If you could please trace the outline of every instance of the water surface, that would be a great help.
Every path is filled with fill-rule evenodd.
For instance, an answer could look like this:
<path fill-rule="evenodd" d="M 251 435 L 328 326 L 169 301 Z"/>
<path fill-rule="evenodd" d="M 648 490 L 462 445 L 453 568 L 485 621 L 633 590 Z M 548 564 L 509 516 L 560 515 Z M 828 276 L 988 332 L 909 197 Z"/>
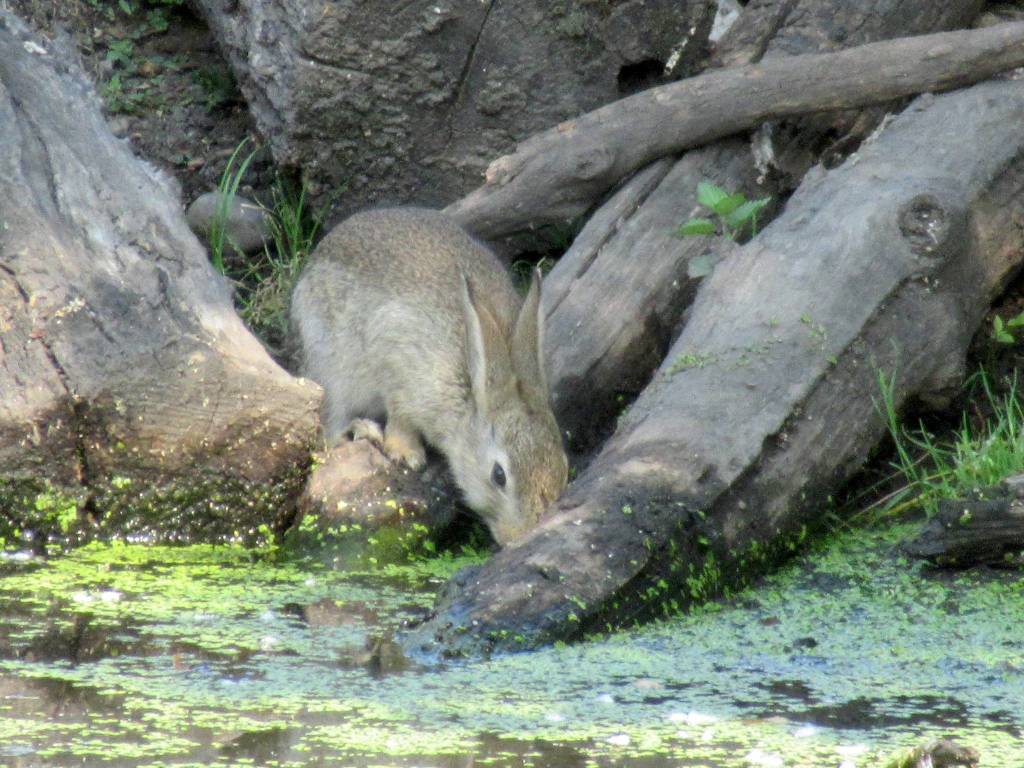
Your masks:
<path fill-rule="evenodd" d="M 582 643 L 435 669 L 383 670 L 371 661 L 370 645 L 428 609 L 438 584 L 464 560 L 448 557 L 403 567 L 344 572 L 311 562 L 226 546 L 157 547 L 97 544 L 47 561 L 6 554 L 0 568 L 0 764 L 119 766 L 205 765 L 526 766 L 877 766 L 898 750 L 944 734 L 981 751 L 985 767 L 1024 765 L 1024 584 L 1011 572 L 932 573 L 900 556 L 896 543 L 908 529 L 883 532 L 856 531 L 832 538 L 757 587 L 685 616 Z"/>

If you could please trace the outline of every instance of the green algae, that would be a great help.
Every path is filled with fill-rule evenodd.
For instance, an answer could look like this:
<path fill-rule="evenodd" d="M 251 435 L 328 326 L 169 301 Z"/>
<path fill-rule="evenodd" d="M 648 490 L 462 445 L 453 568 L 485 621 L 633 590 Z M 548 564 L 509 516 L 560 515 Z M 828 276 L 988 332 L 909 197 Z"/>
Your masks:
<path fill-rule="evenodd" d="M 380 525 L 333 521 L 324 516 L 306 514 L 280 538 L 283 551 L 289 555 L 307 558 L 316 557 L 333 567 L 349 571 L 382 570 L 397 576 L 415 571 L 422 572 L 432 569 L 437 576 L 446 578 L 453 573 L 453 565 L 460 567 L 485 559 L 479 544 L 481 538 L 478 527 L 469 531 L 468 542 L 462 546 L 463 554 L 453 558 L 452 553 L 438 552 L 432 528 L 408 518 L 392 524 Z M 395 504 L 400 516 L 405 512 Z"/>
<path fill-rule="evenodd" d="M 946 733 L 982 752 L 984 766 L 1019 766 L 1024 758 L 1020 737 L 1024 724 L 1024 585 L 1007 575 L 988 571 L 934 574 L 903 557 L 897 545 L 909 529 L 848 532 L 822 544 L 777 575 L 727 600 L 637 630 L 471 664 L 380 675 L 366 664 L 367 643 L 427 611 L 439 583 L 459 567 L 480 562 L 480 552 L 342 572 L 313 558 L 294 559 L 277 550 L 222 546 L 154 547 L 93 544 L 47 562 L 7 560 L 0 586 L 0 756 L 18 753 L 58 764 L 75 761 L 114 766 L 174 764 L 240 765 L 264 762 L 267 748 L 279 765 L 402 765 L 475 760 L 492 765 L 704 765 L 869 766 Z M 57 700 L 66 718 L 49 717 Z"/>
<path fill-rule="evenodd" d="M 68 548 L 93 540 L 125 540 L 154 543 L 193 542 L 245 543 L 252 546 L 265 543 L 275 530 L 283 530 L 305 479 L 304 467 L 295 466 L 273 480 L 257 482 L 210 472 L 159 478 L 133 478 L 124 474 L 91 477 L 87 486 L 57 487 L 45 480 L 0 478 L 0 546 L 14 547 L 21 546 Z"/>

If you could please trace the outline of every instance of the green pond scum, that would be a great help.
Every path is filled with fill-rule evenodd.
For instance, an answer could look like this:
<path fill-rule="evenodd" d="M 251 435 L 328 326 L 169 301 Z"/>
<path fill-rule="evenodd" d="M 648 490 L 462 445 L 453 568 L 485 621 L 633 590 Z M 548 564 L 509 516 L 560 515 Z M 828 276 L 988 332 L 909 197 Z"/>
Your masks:
<path fill-rule="evenodd" d="M 8 550 L 0 560 L 0 765 L 194 766 L 619 766 L 811 766 L 855 768 L 883 765 L 896 754 L 943 735 L 981 752 L 983 768 L 1019 768 L 1024 762 L 1024 583 L 1010 571 L 933 572 L 901 555 L 898 542 L 913 532 L 912 527 L 834 534 L 774 576 L 725 600 L 644 627 L 536 651 L 428 669 L 411 666 L 390 674 L 370 662 L 372 646 L 427 613 L 443 580 L 484 557 L 475 550 L 377 566 L 365 559 L 349 571 L 274 546 L 253 550 L 234 545 L 151 546 L 95 543 L 47 560 Z"/>
<path fill-rule="evenodd" d="M 0 478 L 0 547 L 32 547 L 38 550 L 70 548 L 92 540 L 128 539 L 153 543 L 182 543 L 192 541 L 242 543 L 252 546 L 266 543 L 276 530 L 285 528 L 288 521 L 279 517 L 280 510 L 288 508 L 305 480 L 304 468 L 296 467 L 270 482 L 252 482 L 215 473 L 185 477 L 173 477 L 156 483 L 119 475 L 92 478 L 88 487 L 57 488 L 45 480 Z"/>

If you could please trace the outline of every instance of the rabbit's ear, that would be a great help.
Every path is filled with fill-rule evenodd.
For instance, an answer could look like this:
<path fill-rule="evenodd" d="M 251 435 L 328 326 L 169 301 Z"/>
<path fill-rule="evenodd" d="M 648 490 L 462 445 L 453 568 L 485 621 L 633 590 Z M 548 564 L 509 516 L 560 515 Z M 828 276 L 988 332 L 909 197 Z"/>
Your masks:
<path fill-rule="evenodd" d="M 501 332 L 494 318 L 478 300 L 467 277 L 460 271 L 461 289 L 461 300 L 466 330 L 466 360 L 475 407 L 479 413 L 486 413 L 496 386 L 502 377 L 502 368 L 506 379 L 509 364 L 507 347 L 503 341 Z"/>
<path fill-rule="evenodd" d="M 487 364 L 483 338 L 483 331 L 480 317 L 474 305 L 468 280 L 464 274 L 460 272 L 461 290 L 461 299 L 466 331 L 466 359 L 472 392 L 477 411 L 482 412 L 486 411 L 487 397 L 486 368 Z"/>
<path fill-rule="evenodd" d="M 541 302 L 541 273 L 539 269 L 534 269 L 529 290 L 521 308 L 515 324 L 511 347 L 513 367 L 525 385 L 536 390 L 543 400 L 547 401 L 548 391 L 543 360 L 543 312 Z"/>

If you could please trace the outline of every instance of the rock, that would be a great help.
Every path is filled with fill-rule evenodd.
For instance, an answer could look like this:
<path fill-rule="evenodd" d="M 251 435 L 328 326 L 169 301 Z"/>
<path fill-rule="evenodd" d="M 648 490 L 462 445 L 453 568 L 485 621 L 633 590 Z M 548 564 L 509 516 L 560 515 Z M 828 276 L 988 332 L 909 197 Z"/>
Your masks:
<path fill-rule="evenodd" d="M 314 525 L 322 532 L 348 533 L 352 528 L 366 533 L 389 528 L 397 532 L 415 534 L 408 538 L 408 542 L 441 532 L 449 526 L 459 514 L 459 492 L 442 461 L 434 460 L 420 473 L 396 465 L 375 445 L 367 440 L 343 441 L 332 449 L 317 455 L 305 489 L 299 501 L 299 527 Z"/>
<path fill-rule="evenodd" d="M 123 138 L 129 135 L 132 127 L 132 120 L 126 115 L 113 115 L 108 120 L 108 124 L 112 133 L 119 138 Z"/>
<path fill-rule="evenodd" d="M 270 215 L 267 210 L 258 204 L 240 195 L 234 195 L 229 208 L 225 229 L 225 246 L 245 254 L 253 253 L 262 249 L 269 235 L 269 223 Z M 205 240 L 209 242 L 210 233 L 222 199 L 219 191 L 205 193 L 198 198 L 187 208 L 186 219 L 191 230 Z"/>
<path fill-rule="evenodd" d="M 314 195 L 343 190 L 342 208 L 350 210 L 372 204 L 412 202 L 439 207 L 477 186 L 488 161 L 507 151 L 527 135 L 661 80 L 687 73 L 699 58 L 714 16 L 714 4 L 696 0 L 630 0 L 614 3 L 577 0 L 487 0 L 483 2 L 424 1 L 396 4 L 379 0 L 306 1 L 292 0 L 200 0 L 198 4 L 229 60 L 260 131 L 268 138 L 277 163 L 303 169 Z"/>
<path fill-rule="evenodd" d="M 964 747 L 949 738 L 942 738 L 913 749 L 906 753 L 897 756 L 886 762 L 884 768 L 976 768 L 980 761 L 980 755 L 978 751 L 970 747 Z"/>

